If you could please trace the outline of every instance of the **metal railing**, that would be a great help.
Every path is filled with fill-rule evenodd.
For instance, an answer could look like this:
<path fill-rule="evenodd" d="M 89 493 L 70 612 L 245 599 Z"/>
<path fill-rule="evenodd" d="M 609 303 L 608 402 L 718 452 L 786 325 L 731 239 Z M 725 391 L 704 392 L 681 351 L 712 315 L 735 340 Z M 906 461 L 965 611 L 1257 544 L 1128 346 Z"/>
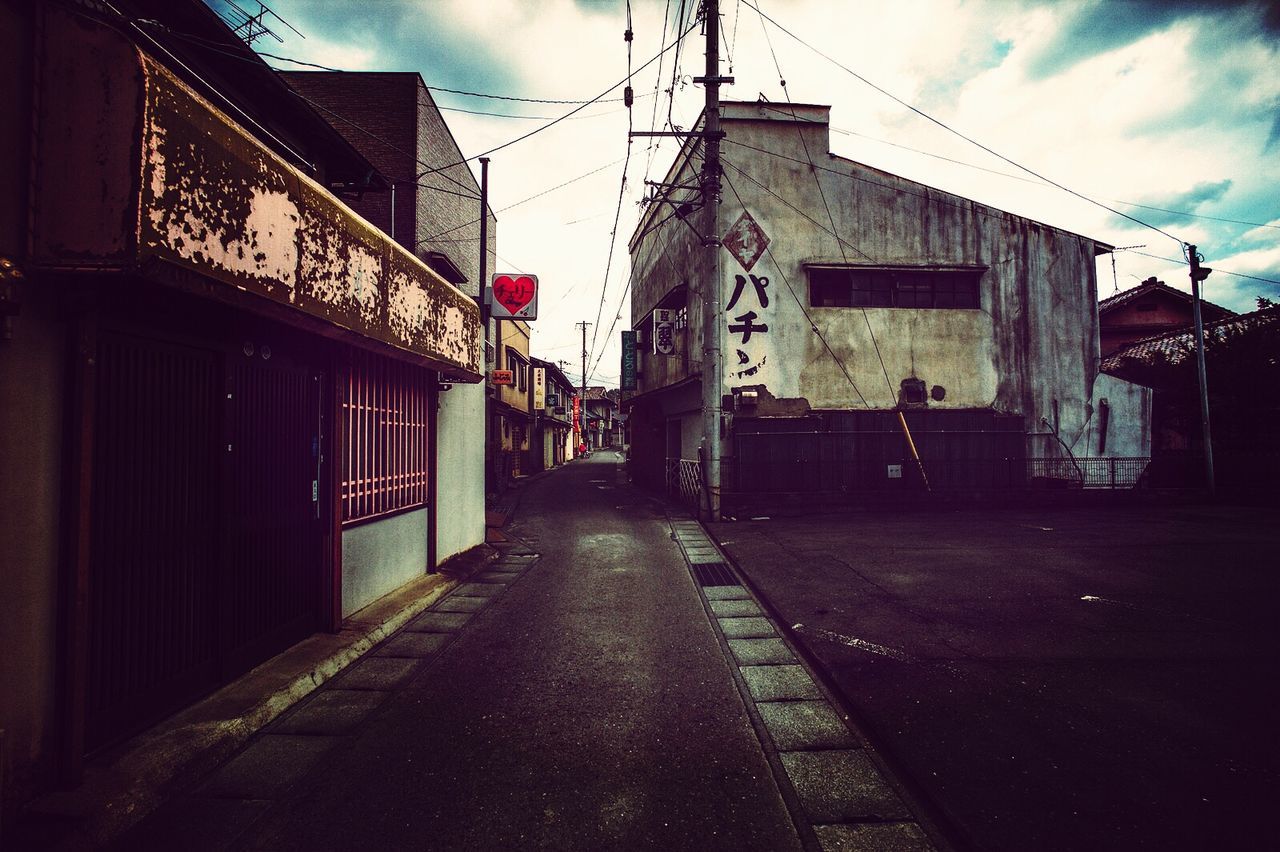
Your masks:
<path fill-rule="evenodd" d="M 667 458 L 666 463 L 666 492 L 695 510 L 701 502 L 702 465 L 698 460 Z"/>
<path fill-rule="evenodd" d="M 971 492 L 1057 489 L 1121 490 L 1139 487 L 1151 461 L 1150 457 L 1084 458 L 1009 458 L 973 459 L 922 459 L 931 492 Z M 778 447 L 768 454 L 732 460 L 734 490 L 745 493 L 843 493 L 847 494 L 926 490 L 918 466 L 909 458 L 840 458 L 827 453 L 809 455 L 796 445 L 788 448 Z"/>

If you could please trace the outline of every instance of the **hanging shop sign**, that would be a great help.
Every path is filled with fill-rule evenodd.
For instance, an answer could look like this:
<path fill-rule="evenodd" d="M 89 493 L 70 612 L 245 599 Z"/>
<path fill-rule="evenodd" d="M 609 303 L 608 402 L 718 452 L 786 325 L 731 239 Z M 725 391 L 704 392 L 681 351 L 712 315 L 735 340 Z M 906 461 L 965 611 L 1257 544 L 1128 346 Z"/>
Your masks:
<path fill-rule="evenodd" d="M 674 354 L 675 346 L 674 340 L 675 328 L 675 311 L 671 309 L 665 309 L 660 308 L 654 310 L 653 329 L 653 350 L 654 354 L 669 355 Z"/>
<path fill-rule="evenodd" d="M 533 410 L 540 413 L 547 405 L 545 374 L 545 368 L 537 367 L 532 370 Z"/>
<path fill-rule="evenodd" d="M 510 370 L 492 370 L 490 373 L 490 383 L 495 386 L 500 385 L 514 385 L 514 371 Z"/>
<path fill-rule="evenodd" d="M 489 298 L 492 317 L 500 319 L 516 319 L 524 321 L 537 319 L 538 293 L 538 276 L 519 273 L 497 273 L 492 276 Z"/>
<path fill-rule="evenodd" d="M 624 391 L 633 391 L 637 389 L 637 331 L 622 331 L 622 346 L 620 384 L 620 389 Z"/>

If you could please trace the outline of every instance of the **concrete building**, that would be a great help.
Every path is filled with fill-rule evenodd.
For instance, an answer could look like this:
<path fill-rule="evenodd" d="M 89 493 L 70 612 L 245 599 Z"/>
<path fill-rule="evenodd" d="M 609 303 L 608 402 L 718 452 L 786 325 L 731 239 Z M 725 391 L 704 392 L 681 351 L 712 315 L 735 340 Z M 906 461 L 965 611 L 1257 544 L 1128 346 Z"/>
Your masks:
<path fill-rule="evenodd" d="M 497 492 L 503 490 L 512 477 L 531 473 L 530 442 L 532 421 L 530 391 L 530 326 L 525 321 L 494 320 L 496 328 L 496 356 L 499 367 L 489 375 L 495 387 L 491 410 L 489 457 Z M 493 379 L 501 370 L 502 384 Z"/>
<path fill-rule="evenodd" d="M 346 201 L 350 207 L 472 300 L 480 295 L 479 185 L 421 76 L 415 72 L 285 72 L 280 74 L 294 91 L 354 147 L 364 155 L 388 184 L 387 192 L 363 193 Z M 435 561 L 443 560 L 484 542 L 484 442 L 476 439 L 484 428 L 485 384 L 453 383 L 437 398 L 435 466 L 447 476 L 438 477 L 436 519 L 428 534 L 435 539 Z M 418 575 L 427 560 L 427 507 L 373 523 L 355 521 L 343 535 L 344 616 Z M 491 260 L 496 254 L 497 222 L 488 209 L 487 241 Z"/>
<path fill-rule="evenodd" d="M 609 390 L 602 386 L 587 386 L 585 400 L 587 431 L 586 443 L 589 451 L 613 447 L 617 441 L 619 424 L 618 417 L 618 405 L 616 394 L 611 396 Z"/>
<path fill-rule="evenodd" d="M 696 482 L 703 431 L 702 354 L 706 333 L 714 334 L 723 374 L 723 490 L 726 503 L 794 493 L 844 495 L 883 490 L 924 490 L 921 466 L 931 488 L 1016 485 L 1076 468 L 1053 463 L 1097 455 L 1146 456 L 1149 450 L 1149 391 L 1100 373 L 1095 258 L 1110 246 L 981 204 L 830 154 L 827 106 L 759 102 L 723 105 L 724 187 L 718 222 L 707 221 L 697 189 L 676 190 L 662 203 L 650 204 L 630 242 L 633 273 L 632 325 L 641 335 L 638 390 L 629 401 L 633 476 L 655 487 Z M 699 149 L 688 142 L 663 179 L 668 186 L 698 186 Z M 723 238 L 718 275 L 700 235 Z M 710 318 L 706 312 L 708 286 L 719 287 L 721 314 Z M 915 465 L 897 413 L 903 412 L 923 464 Z M 1026 459 L 1050 460 L 1030 469 Z"/>
<path fill-rule="evenodd" d="M 207 44 L 237 43 L 234 34 L 199 0 L 123 0 L 112 7 L 0 2 L 0 313 L 6 315 L 0 349 L 0 579 L 0 721 L 5 804 L 80 780 L 83 762 L 317 631 L 338 631 L 352 609 L 482 536 L 483 516 L 459 520 L 444 499 L 480 506 L 478 467 L 459 449 L 479 424 L 458 387 L 481 382 L 481 323 L 475 301 L 342 200 L 388 190 L 376 167 L 249 51 L 209 50 Z"/>
<path fill-rule="evenodd" d="M 533 369 L 542 371 L 544 378 L 544 405 L 540 410 L 534 405 L 534 424 L 531 454 L 533 471 L 548 470 L 566 462 L 573 457 L 572 440 L 571 405 L 575 393 L 573 385 L 556 364 L 532 356 L 531 361 Z"/>

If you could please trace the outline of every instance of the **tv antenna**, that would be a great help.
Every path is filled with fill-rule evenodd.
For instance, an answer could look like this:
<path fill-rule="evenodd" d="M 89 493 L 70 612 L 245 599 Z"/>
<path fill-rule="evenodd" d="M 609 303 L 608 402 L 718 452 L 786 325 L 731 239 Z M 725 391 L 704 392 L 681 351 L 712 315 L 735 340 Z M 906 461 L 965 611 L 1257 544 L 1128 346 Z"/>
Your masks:
<path fill-rule="evenodd" d="M 263 2 L 257 2 L 257 12 L 251 12 L 233 0 L 222 0 L 222 8 L 217 14 L 246 45 L 252 46 L 255 41 L 263 36 L 269 36 L 283 45 L 284 39 L 267 24 L 268 17 L 273 18 L 300 37 L 306 39 L 304 35 Z"/>

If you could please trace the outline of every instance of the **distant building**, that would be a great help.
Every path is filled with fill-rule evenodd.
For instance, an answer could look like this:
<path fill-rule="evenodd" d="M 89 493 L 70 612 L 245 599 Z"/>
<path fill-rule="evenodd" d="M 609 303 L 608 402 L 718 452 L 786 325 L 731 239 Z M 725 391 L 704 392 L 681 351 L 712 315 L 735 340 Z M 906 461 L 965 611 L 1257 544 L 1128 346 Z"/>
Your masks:
<path fill-rule="evenodd" d="M 618 404 L 615 391 L 613 397 L 604 386 L 588 386 L 586 389 L 585 404 L 587 415 L 587 437 L 586 441 L 589 451 L 614 447 L 618 442 Z"/>
<path fill-rule="evenodd" d="M 535 409 L 534 413 L 531 453 L 531 472 L 550 469 L 564 463 L 573 457 L 571 410 L 575 390 L 571 382 L 556 364 L 534 357 L 530 359 L 533 369 L 541 369 L 545 378 L 545 405 L 540 411 Z"/>
<path fill-rule="evenodd" d="M 797 494 L 843 497 L 867 492 L 925 489 L 898 418 L 903 413 L 931 488 L 1017 487 L 1039 477 L 1082 478 L 1072 460 L 1098 454 L 1142 457 L 1149 453 L 1149 390 L 1099 373 L 1095 257 L 1112 249 L 1103 243 L 935 189 L 829 153 L 828 106 L 727 102 L 722 109 L 724 177 L 719 221 L 706 221 L 697 189 L 676 191 L 667 203 L 650 205 L 630 242 L 633 272 L 632 327 L 642 336 L 638 389 L 630 399 L 631 464 L 634 478 L 659 488 L 697 482 L 704 409 L 702 358 L 705 328 L 718 334 L 724 383 L 716 391 L 724 403 L 722 485 L 724 503 L 759 502 Z M 663 180 L 666 185 L 697 186 L 701 160 L 688 142 Z M 711 254 L 701 242 L 722 237 L 719 281 L 710 281 Z M 704 294 L 711 285 L 720 289 L 721 315 L 707 318 Z"/>
<path fill-rule="evenodd" d="M 530 391 L 530 326 L 525 322 L 513 320 L 494 321 L 498 334 L 496 340 L 497 362 L 510 376 L 510 383 L 495 386 L 491 409 L 489 458 L 496 491 L 502 491 L 512 477 L 526 475 L 534 470 L 529 457 L 532 422 Z"/>
<path fill-rule="evenodd" d="M 1190 294 L 1176 289 L 1152 277 L 1135 287 L 1102 300 L 1098 306 L 1101 357 L 1107 357 L 1129 343 L 1156 335 L 1190 326 L 1193 322 L 1192 298 Z M 1202 300 L 1202 318 L 1205 323 L 1236 315 L 1233 311 Z"/>
<path fill-rule="evenodd" d="M 1222 486 L 1262 486 L 1274 495 L 1274 484 L 1280 473 L 1280 454 L 1274 445 L 1275 424 L 1280 417 L 1280 399 L 1271 389 L 1280 386 L 1280 307 L 1272 306 L 1242 314 L 1226 316 L 1204 323 L 1205 357 L 1217 485 Z M 1101 369 L 1110 374 L 1151 387 L 1153 391 L 1153 484 L 1177 486 L 1200 485 L 1203 481 L 1203 437 L 1193 328 L 1185 327 L 1128 343 L 1103 359 Z"/>

